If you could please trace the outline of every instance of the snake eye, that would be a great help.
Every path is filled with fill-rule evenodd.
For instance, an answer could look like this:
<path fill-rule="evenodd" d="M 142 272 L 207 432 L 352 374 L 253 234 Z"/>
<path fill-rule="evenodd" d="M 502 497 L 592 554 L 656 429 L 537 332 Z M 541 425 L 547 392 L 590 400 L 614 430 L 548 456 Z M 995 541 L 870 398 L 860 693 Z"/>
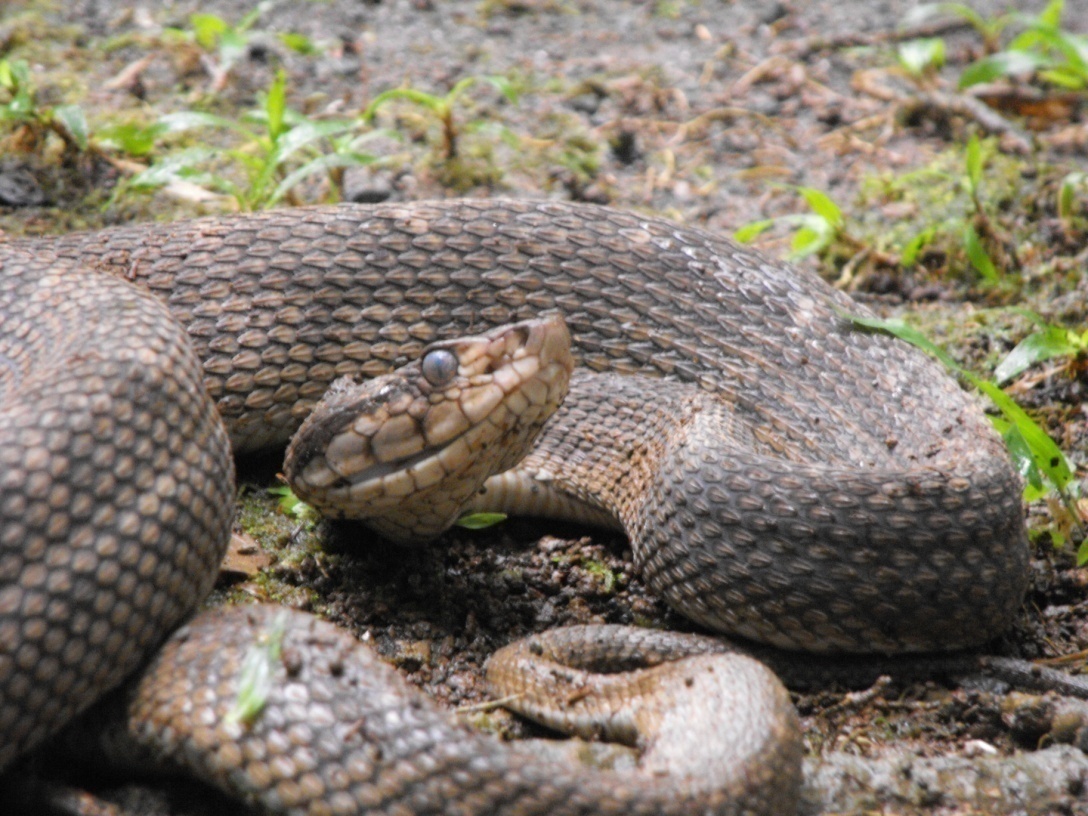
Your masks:
<path fill-rule="evenodd" d="M 458 372 L 459 362 L 455 354 L 445 349 L 436 349 L 425 354 L 422 360 L 421 367 L 422 373 L 426 380 L 433 386 L 442 387 L 450 383 Z"/>

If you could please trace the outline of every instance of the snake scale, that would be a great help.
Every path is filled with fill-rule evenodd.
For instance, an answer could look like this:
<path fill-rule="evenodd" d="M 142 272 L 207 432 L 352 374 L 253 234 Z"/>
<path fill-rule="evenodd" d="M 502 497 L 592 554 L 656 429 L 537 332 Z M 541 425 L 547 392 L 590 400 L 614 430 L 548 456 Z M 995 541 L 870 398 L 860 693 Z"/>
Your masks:
<path fill-rule="evenodd" d="M 855 330 L 844 315 L 861 308 L 822 281 L 699 229 L 595 206 L 553 202 L 468 200 L 299 209 L 12 242 L 0 247 L 0 691 L 0 768 L 11 763 L 128 673 L 208 592 L 229 530 L 233 499 L 231 454 L 284 443 L 336 377 L 381 375 L 419 356 L 429 343 L 559 310 L 570 328 L 576 360 L 589 371 L 656 376 L 662 384 L 621 397 L 631 412 L 683 381 L 716 396 L 726 425 L 691 423 L 668 467 L 635 469 L 643 487 L 628 529 L 644 579 L 677 610 L 708 627 L 788 648 L 822 652 L 892 652 L 955 649 L 980 644 L 1009 625 L 1027 585 L 1027 551 L 1018 478 L 979 408 L 933 363 L 895 339 Z M 373 734 L 399 747 L 362 749 L 370 764 L 350 766 L 377 781 L 358 795 L 377 808 L 439 812 L 471 800 L 478 812 L 635 812 L 632 798 L 611 787 L 589 797 L 577 777 L 541 774 L 526 751 L 502 754 L 441 739 L 437 716 L 414 697 L 378 684 L 387 729 Z M 181 651 L 208 676 L 222 678 L 271 613 L 257 609 L 200 617 L 155 658 Z M 290 619 L 284 660 L 289 678 L 319 663 L 326 678 L 355 681 L 339 637 L 311 619 Z M 245 759 L 198 721 L 182 753 L 214 775 L 234 777 Z M 166 707 L 220 706 L 226 686 L 179 678 L 173 686 L 156 681 L 144 696 L 166 695 Z M 270 776 L 257 774 L 248 798 L 285 813 L 295 811 Z M 795 748 L 756 748 L 772 784 L 798 762 Z M 791 800 L 762 792 L 721 812 L 781 813 Z M 268 770 L 301 732 L 296 728 L 258 742 Z M 314 813 L 361 807 L 362 798 L 331 801 L 308 775 Z M 330 692 L 319 683 L 286 691 L 298 714 Z M 573 452 L 546 432 L 532 456 L 562 464 Z M 319 772 L 336 758 L 295 746 Z M 196 382 L 199 378 L 227 427 L 230 445 Z M 740 775 L 724 783 L 730 797 L 755 780 Z M 194 372 L 183 362 L 191 343 L 202 370 Z M 163 307 L 115 277 L 152 291 Z M 483 794 L 458 799 L 456 783 Z M 183 727 L 158 723 L 170 741 Z M 582 400 L 579 423 L 595 408 Z M 414 783 L 396 775 L 411 764 Z"/>

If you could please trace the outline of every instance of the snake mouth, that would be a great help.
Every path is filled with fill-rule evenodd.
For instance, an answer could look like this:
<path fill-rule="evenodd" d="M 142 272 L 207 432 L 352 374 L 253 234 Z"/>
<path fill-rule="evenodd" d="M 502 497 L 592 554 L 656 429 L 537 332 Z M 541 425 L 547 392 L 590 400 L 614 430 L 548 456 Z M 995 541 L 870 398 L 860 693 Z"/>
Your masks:
<path fill-rule="evenodd" d="M 338 487 L 346 489 L 365 485 L 369 482 L 381 480 L 403 471 L 409 471 L 417 468 L 428 460 L 441 455 L 443 450 L 463 439 L 469 433 L 471 429 L 447 441 L 438 446 L 427 448 L 417 453 L 390 461 L 376 462 L 364 470 L 340 476 Z"/>

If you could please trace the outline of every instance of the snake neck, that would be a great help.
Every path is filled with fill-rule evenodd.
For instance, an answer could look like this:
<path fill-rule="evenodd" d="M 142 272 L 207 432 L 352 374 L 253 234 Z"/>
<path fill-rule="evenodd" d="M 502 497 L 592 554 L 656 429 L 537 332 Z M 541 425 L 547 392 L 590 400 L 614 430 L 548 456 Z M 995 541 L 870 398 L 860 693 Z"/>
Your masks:
<path fill-rule="evenodd" d="M 636 541 L 647 499 L 647 489 L 678 438 L 705 412 L 717 413 L 718 426 L 737 427 L 726 402 L 691 386 L 652 377 L 595 373 L 580 369 L 575 372 L 562 410 L 548 422 L 534 450 L 517 467 L 490 478 L 465 509 L 469 512 L 490 511 L 575 522 L 621 531 Z"/>

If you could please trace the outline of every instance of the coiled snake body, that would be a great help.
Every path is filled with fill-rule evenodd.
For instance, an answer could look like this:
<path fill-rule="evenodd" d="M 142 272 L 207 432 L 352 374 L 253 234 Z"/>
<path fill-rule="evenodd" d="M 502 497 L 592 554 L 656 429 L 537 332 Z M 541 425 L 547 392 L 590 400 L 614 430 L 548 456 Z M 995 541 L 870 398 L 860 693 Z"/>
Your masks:
<path fill-rule="evenodd" d="M 859 307 L 816 279 L 702 231 L 647 217 L 572 203 L 469 201 L 318 208 L 121 229 L 6 245 L 0 251 L 0 441 L 0 734 L 0 768 L 36 743 L 129 671 L 207 592 L 228 533 L 233 498 L 229 447 L 182 358 L 190 341 L 203 368 L 202 378 L 238 452 L 283 443 L 337 376 L 380 374 L 419 356 L 426 344 L 558 309 L 567 318 L 578 361 L 588 369 L 685 381 L 719 396 L 725 424 L 694 425 L 668 469 L 648 468 L 632 539 L 645 579 L 678 610 L 704 625 L 786 647 L 819 651 L 908 651 L 953 649 L 979 644 L 1007 626 L 1025 592 L 1027 555 L 1018 480 L 980 410 L 932 362 L 893 339 L 854 330 L 843 315 Z M 535 454 L 558 473 L 572 442 L 549 443 L 548 431 Z M 153 291 L 166 310 L 106 277 L 82 278 L 83 268 L 105 271 Z M 185 642 L 213 644 L 219 639 L 195 632 Z"/>

